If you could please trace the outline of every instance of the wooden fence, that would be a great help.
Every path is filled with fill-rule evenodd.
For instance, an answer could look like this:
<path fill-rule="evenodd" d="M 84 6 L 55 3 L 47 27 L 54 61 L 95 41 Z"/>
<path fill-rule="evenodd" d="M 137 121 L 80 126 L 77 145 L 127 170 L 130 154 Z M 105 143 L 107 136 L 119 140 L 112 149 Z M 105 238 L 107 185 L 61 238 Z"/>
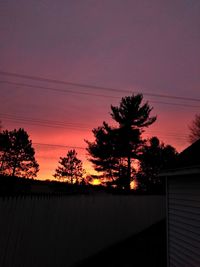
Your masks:
<path fill-rule="evenodd" d="M 0 198 L 0 267 L 28 267 L 63 266 L 68 267 L 83 259 L 92 255 L 98 251 L 141 231 L 165 217 L 165 196 L 131 196 L 100 194 L 95 195 L 65 196 L 33 196 Z"/>

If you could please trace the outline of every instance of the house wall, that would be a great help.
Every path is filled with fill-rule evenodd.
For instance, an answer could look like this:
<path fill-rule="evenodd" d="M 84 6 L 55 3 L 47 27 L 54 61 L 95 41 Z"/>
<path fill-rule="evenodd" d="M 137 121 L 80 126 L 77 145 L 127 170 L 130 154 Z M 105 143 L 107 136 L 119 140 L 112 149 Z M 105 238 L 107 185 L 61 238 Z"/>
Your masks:
<path fill-rule="evenodd" d="M 168 249 L 169 267 L 200 267 L 200 174 L 198 175 L 191 175 L 175 177 L 169 177 L 168 180 Z"/>
<path fill-rule="evenodd" d="M 0 198 L 0 267 L 33 266 L 37 267 L 52 266 L 70 266 L 86 257 L 90 256 L 98 251 L 141 231 L 165 217 L 166 212 L 165 207 L 165 196 L 123 196 L 98 194 L 93 196 L 63 196 L 59 197 L 53 196 L 35 196 Z"/>

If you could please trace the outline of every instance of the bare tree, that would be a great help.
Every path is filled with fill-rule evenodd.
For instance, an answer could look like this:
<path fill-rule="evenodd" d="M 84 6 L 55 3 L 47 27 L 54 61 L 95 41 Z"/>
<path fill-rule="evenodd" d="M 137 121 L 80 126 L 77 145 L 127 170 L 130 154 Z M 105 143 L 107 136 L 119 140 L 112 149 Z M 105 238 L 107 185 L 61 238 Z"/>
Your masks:
<path fill-rule="evenodd" d="M 190 131 L 189 137 L 189 141 L 192 143 L 198 140 L 199 138 L 200 140 L 200 114 L 196 114 L 194 119 L 189 127 Z"/>

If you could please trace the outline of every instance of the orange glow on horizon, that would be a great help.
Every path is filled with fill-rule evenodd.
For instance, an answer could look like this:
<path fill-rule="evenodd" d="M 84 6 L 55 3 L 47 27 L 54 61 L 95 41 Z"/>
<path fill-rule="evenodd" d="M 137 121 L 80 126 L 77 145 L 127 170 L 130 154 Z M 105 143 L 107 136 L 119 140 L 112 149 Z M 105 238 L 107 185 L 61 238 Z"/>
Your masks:
<path fill-rule="evenodd" d="M 136 180 L 132 180 L 134 181 L 131 181 L 130 186 L 131 190 L 136 190 L 138 186 L 138 185 Z"/>
<path fill-rule="evenodd" d="M 38 143 L 45 143 L 63 145 L 70 146 L 68 147 L 61 147 L 51 146 L 53 147 L 34 145 L 36 153 L 36 159 L 40 166 L 40 170 L 37 176 L 37 179 L 44 180 L 48 179 L 50 180 L 54 180 L 53 174 L 55 173 L 55 169 L 57 168 L 59 159 L 61 156 L 64 157 L 69 149 L 74 146 L 77 153 L 78 158 L 82 160 L 84 168 L 89 175 L 100 175 L 93 168 L 92 164 L 88 160 L 87 151 L 84 149 L 86 146 L 84 139 L 93 140 L 93 136 L 91 130 L 85 131 L 76 132 L 64 131 L 60 132 L 56 129 L 52 131 L 47 134 L 40 131 L 32 131 L 28 129 L 30 136 L 32 141 Z M 159 118 L 163 117 L 163 121 L 165 121 L 165 124 L 161 123 L 159 124 L 156 122 L 150 129 L 146 129 L 143 137 L 146 138 L 153 136 L 157 136 L 160 140 L 160 141 L 173 146 L 180 152 L 186 147 L 187 147 L 187 143 L 184 138 L 179 137 L 180 132 L 179 125 L 184 125 L 184 121 L 175 127 L 175 122 L 173 122 L 173 132 L 176 132 L 176 135 L 166 135 L 170 129 L 172 122 L 171 122 L 170 126 L 165 114 L 159 113 Z M 98 125 L 98 123 L 94 121 L 94 127 Z M 78 149 L 75 147 L 82 147 L 82 149 Z M 178 118 L 181 121 L 180 115 Z M 136 187 L 133 184 L 132 187 Z"/>
<path fill-rule="evenodd" d="M 89 183 L 92 185 L 96 186 L 101 184 L 101 181 L 98 179 L 94 179 Z"/>

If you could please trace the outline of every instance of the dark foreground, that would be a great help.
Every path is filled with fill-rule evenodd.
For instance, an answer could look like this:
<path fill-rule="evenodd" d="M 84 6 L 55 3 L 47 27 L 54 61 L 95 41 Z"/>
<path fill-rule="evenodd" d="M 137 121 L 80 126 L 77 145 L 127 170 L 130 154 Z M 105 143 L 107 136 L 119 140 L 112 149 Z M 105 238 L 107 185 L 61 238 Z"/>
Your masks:
<path fill-rule="evenodd" d="M 131 237 L 105 250 L 100 252 L 92 257 L 89 258 L 76 265 L 76 267 L 110 267 L 114 266 L 125 267 L 147 267 L 166 267 L 166 229 L 165 220 L 152 226 L 148 229 L 137 235 Z"/>

